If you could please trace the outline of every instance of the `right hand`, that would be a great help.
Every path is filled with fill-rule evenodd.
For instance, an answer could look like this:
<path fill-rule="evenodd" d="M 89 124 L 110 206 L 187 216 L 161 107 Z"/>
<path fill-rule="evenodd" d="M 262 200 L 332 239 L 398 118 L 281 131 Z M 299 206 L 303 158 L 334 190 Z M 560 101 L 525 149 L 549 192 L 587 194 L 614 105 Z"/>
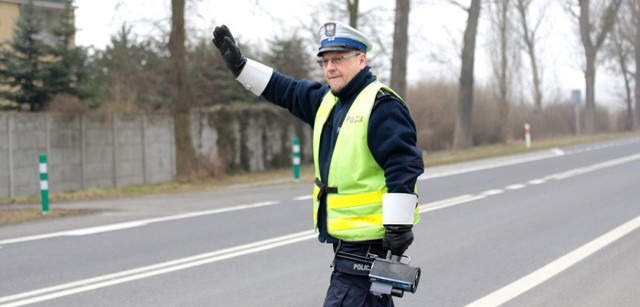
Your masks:
<path fill-rule="evenodd" d="M 414 236 L 412 230 L 412 225 L 385 225 L 386 232 L 383 238 L 382 244 L 383 248 L 388 249 L 392 252 L 393 255 L 402 256 L 414 240 Z"/>
<path fill-rule="evenodd" d="M 228 67 L 237 79 L 247 61 L 246 57 L 243 56 L 226 24 L 221 26 L 217 26 L 213 32 L 213 37 L 212 42 L 219 50 Z"/>

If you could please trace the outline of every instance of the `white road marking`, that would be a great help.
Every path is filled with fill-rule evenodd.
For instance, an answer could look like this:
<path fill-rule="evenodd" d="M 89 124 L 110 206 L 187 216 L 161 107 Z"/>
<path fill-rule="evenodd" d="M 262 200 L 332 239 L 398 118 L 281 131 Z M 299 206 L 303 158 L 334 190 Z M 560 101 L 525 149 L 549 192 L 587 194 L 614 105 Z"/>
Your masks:
<path fill-rule="evenodd" d="M 528 184 L 535 185 L 541 184 L 545 183 L 545 179 L 533 179 L 535 180 L 530 180 L 528 183 Z"/>
<path fill-rule="evenodd" d="M 143 220 L 141 221 L 137 221 L 121 223 L 102 226 L 86 228 L 80 229 L 64 232 L 64 235 L 69 236 L 78 236 L 89 235 L 99 233 L 119 230 L 137 227 L 143 226 L 149 224 Z"/>
<path fill-rule="evenodd" d="M 230 207 L 188 213 L 163 217 L 146 219 L 134 221 L 101 226 L 85 228 L 73 230 L 57 232 L 46 234 L 22 237 L 0 241 L 0 245 L 10 244 L 64 236 L 76 236 L 87 235 L 111 231 L 126 229 L 155 223 L 168 221 L 222 213 L 248 209 L 269 206 L 278 204 L 278 202 L 269 201 L 265 202 L 260 202 L 251 204 L 247 204 Z"/>
<path fill-rule="evenodd" d="M 292 199 L 295 201 L 307 200 L 310 200 L 314 197 L 311 195 L 305 195 L 301 196 L 295 197 Z"/>
<path fill-rule="evenodd" d="M 586 173 L 622 164 L 636 160 L 640 159 L 640 153 L 635 155 L 628 156 L 617 159 L 607 161 L 589 166 L 572 170 L 554 175 L 553 176 L 554 179 L 559 180 Z"/>
<path fill-rule="evenodd" d="M 526 184 L 511 184 L 513 185 L 506 186 L 505 189 L 510 190 L 516 190 L 521 189 L 526 187 Z"/>
<path fill-rule="evenodd" d="M 508 285 L 486 296 L 467 305 L 467 307 L 475 307 L 498 306 L 505 303 L 539 285 L 589 256 L 633 231 L 640 228 L 640 215 L 632 220 L 587 243 L 567 254 L 531 273 Z"/>
<path fill-rule="evenodd" d="M 555 149 L 549 150 L 550 154 L 544 154 L 536 156 L 530 157 L 525 157 L 505 160 L 493 163 L 488 163 L 480 165 L 472 166 L 465 168 L 438 173 L 432 174 L 426 172 L 417 178 L 418 181 L 424 180 L 460 174 L 495 168 L 512 165 L 552 158 L 556 157 L 560 155 L 564 155 L 564 152 L 556 148 Z M 560 151 L 561 153 L 557 152 Z"/>
<path fill-rule="evenodd" d="M 135 280 L 141 279 L 207 264 L 231 258 L 258 252 L 311 239 L 317 236 L 314 230 L 310 230 L 259 241 L 226 249 L 165 262 L 147 266 L 68 283 L 3 297 L 0 297 L 0 307 L 21 306 L 106 287 L 120 284 Z M 462 195 L 462 196 L 425 204 L 421 207 L 420 212 L 428 212 L 484 198 L 485 196 Z M 122 229 L 126 226 L 135 227 L 139 225 L 132 223 L 128 223 L 110 225 L 111 226 L 102 230 Z M 75 231 L 81 233 L 89 233 L 93 230 Z M 93 233 L 99 229 L 95 226 Z"/>
<path fill-rule="evenodd" d="M 61 297 L 97 289 L 124 283 L 131 281 L 173 272 L 240 256 L 275 248 L 281 246 L 296 243 L 316 237 L 315 231 L 309 230 L 238 246 L 212 252 L 174 260 L 134 269 L 77 281 L 46 288 L 36 290 L 3 297 L 0 297 L 0 303 L 7 303 L 0 306 L 0 307 L 19 306 L 36 303 Z"/>
<path fill-rule="evenodd" d="M 486 196 L 492 196 L 496 195 L 501 194 L 505 191 L 504 190 L 498 189 L 491 189 L 493 190 L 488 190 L 481 193 L 479 194 Z"/>
<path fill-rule="evenodd" d="M 476 196 L 472 195 L 464 195 L 460 196 L 433 202 L 424 204 L 420 206 L 420 213 L 429 212 L 442 209 L 453 206 L 485 198 L 485 196 L 480 195 Z"/>

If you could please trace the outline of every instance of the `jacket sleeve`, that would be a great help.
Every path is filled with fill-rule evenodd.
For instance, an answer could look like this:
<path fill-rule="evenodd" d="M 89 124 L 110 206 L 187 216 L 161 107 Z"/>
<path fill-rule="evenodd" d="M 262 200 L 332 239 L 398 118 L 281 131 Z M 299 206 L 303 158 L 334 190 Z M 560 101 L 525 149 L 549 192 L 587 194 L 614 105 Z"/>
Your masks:
<path fill-rule="evenodd" d="M 307 80 L 298 80 L 278 72 L 275 70 L 262 94 L 266 100 L 281 107 L 286 108 L 292 114 L 313 127 L 315 115 L 325 94 L 328 92 L 329 88 L 321 83 Z"/>
<path fill-rule="evenodd" d="M 368 143 L 374 158 L 384 170 L 389 193 L 413 193 L 417 179 L 424 171 L 424 165 L 421 151 L 417 146 L 417 137 L 415 124 L 407 107 L 394 96 L 390 94 L 379 94 L 374 105 L 369 122 L 368 133 Z"/>

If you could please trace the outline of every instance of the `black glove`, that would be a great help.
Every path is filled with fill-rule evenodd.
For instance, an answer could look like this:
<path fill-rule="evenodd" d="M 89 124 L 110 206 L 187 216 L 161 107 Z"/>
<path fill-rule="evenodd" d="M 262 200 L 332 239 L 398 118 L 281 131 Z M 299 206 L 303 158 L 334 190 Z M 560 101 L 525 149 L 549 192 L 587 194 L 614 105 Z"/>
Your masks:
<path fill-rule="evenodd" d="M 226 24 L 215 28 L 212 41 L 219 50 L 227 66 L 237 78 L 247 61 L 247 60 L 242 54 Z"/>
<path fill-rule="evenodd" d="M 393 255 L 397 255 L 399 256 L 403 255 L 413 241 L 414 240 L 414 236 L 412 232 L 412 226 L 408 225 L 385 225 L 386 231 L 385 235 L 383 239 L 382 244 L 383 248 L 388 249 L 392 252 Z"/>

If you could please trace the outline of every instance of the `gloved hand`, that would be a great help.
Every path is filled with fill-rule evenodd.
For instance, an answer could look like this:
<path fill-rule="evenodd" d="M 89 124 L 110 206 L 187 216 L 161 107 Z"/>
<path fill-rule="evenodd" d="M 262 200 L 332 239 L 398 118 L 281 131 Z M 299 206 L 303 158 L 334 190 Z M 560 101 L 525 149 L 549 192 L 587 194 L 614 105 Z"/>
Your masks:
<path fill-rule="evenodd" d="M 391 251 L 393 255 L 403 255 L 413 241 L 414 240 L 414 236 L 412 232 L 412 225 L 385 225 L 386 231 L 385 235 L 382 242 L 382 247 Z"/>
<path fill-rule="evenodd" d="M 227 66 L 237 79 L 247 61 L 246 57 L 243 56 L 232 35 L 226 25 L 217 26 L 213 32 L 213 37 L 212 42 L 219 50 Z"/>

